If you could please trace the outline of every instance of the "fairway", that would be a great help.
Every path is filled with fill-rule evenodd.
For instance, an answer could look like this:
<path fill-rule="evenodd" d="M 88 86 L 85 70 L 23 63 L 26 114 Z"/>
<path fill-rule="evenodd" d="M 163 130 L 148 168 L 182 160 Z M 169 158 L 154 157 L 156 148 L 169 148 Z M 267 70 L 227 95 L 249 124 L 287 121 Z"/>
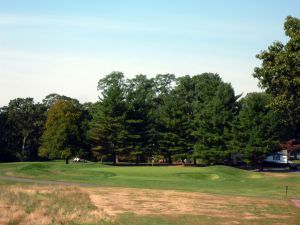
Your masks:
<path fill-rule="evenodd" d="M 176 190 L 221 194 L 250 196 L 274 198 L 282 198 L 286 196 L 285 187 L 289 186 L 288 195 L 294 198 L 300 198 L 300 173 L 296 172 L 292 173 L 262 173 L 250 171 L 224 166 L 194 167 L 172 166 L 111 166 L 95 163 L 72 163 L 67 165 L 62 161 L 57 161 L 53 162 L 9 163 L 0 164 L 0 175 L 24 178 L 32 178 L 42 180 L 46 180 L 76 182 L 102 186 L 127 187 L 138 188 Z"/>
<path fill-rule="evenodd" d="M 1 206 L 5 206 L 9 202 L 14 202 L 15 207 L 19 209 L 22 218 L 28 218 L 28 214 L 33 218 L 36 213 L 42 213 L 37 210 L 41 202 L 54 205 L 50 212 L 45 213 L 51 215 L 56 211 L 61 213 L 60 219 L 67 224 L 77 218 L 79 210 L 81 217 L 78 224 L 104 224 L 233 224 L 268 224 L 277 222 L 281 224 L 296 224 L 300 219 L 298 210 L 290 200 L 300 198 L 300 173 L 261 173 L 223 166 L 197 167 L 169 166 L 111 166 L 94 163 L 72 163 L 67 165 L 60 161 L 52 162 L 20 163 L 10 163 L 0 164 L 0 176 L 17 178 L 31 178 L 30 182 L 39 181 L 45 181 L 43 185 L 16 182 L 1 180 Z M 8 211 L 2 211 L 2 217 L 12 214 Z M 78 198 L 82 205 L 74 206 L 77 200 L 73 200 Z M 52 185 L 53 180 L 61 182 L 57 185 Z M 285 186 L 288 186 L 288 196 L 286 197 Z M 49 224 L 49 220 L 45 219 L 45 224 Z M 63 214 L 64 211 L 69 211 L 69 214 Z M 26 213 L 21 213 L 23 207 Z M 28 206 L 29 201 L 32 205 Z M 74 186 L 68 186 L 74 183 Z M 47 211 L 47 207 L 43 210 Z"/>

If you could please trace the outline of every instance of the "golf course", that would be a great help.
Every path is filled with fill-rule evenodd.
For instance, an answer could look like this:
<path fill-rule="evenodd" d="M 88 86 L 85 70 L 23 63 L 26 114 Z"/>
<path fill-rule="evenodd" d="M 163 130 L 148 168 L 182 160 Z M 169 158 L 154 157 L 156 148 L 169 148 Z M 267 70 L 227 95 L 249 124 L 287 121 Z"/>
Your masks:
<path fill-rule="evenodd" d="M 109 224 L 114 225 L 129 224 L 144 225 L 165 224 L 297 224 L 300 220 L 300 209 L 296 207 L 297 201 L 300 197 L 300 172 L 264 172 L 248 171 L 225 166 L 192 167 L 176 166 L 114 166 L 95 163 L 72 163 L 67 165 L 62 161 L 51 161 L 49 162 L 25 162 L 0 164 L 0 205 L 1 209 L 0 218 L 0 224 Z M 37 221 L 37 217 L 43 219 Z"/>
<path fill-rule="evenodd" d="M 86 1 L 58 0 L 45 1 L 31 0 L 1 1 L 0 15 L 0 225 L 300 225 L 300 1 L 230 1 L 214 0 L 210 1 L 118 0 L 112 1 L 90 0 Z"/>

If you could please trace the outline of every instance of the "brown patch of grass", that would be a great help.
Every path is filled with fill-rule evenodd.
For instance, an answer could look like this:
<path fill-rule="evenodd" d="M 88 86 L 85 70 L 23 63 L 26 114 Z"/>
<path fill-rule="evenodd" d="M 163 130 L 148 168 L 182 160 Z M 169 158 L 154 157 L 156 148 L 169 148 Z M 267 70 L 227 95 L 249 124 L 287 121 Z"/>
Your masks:
<path fill-rule="evenodd" d="M 259 220 L 271 218 L 278 218 L 287 219 L 294 216 L 292 212 L 288 210 L 282 212 L 282 208 L 290 208 L 291 206 L 289 202 L 285 200 L 272 199 L 268 199 L 249 197 L 225 196 L 199 193 L 182 192 L 166 190 L 134 189 L 132 188 L 103 188 L 99 189 L 93 188 L 88 189 L 92 202 L 108 216 L 115 218 L 120 214 L 128 212 L 131 212 L 137 215 L 200 215 L 211 216 L 221 218 L 242 218 L 248 220 Z"/>
<path fill-rule="evenodd" d="M 270 172 L 265 172 L 261 173 L 264 174 L 264 175 L 276 178 L 285 178 L 289 177 L 294 176 L 294 174 L 288 173 L 271 172 Z"/>
<path fill-rule="evenodd" d="M 102 215 L 90 200 L 89 195 L 82 189 L 74 187 L 64 187 L 34 186 L 22 186 L 0 186 L 0 208 L 1 206 L 0 215 L 0 224 L 22 224 L 35 225 L 58 224 L 63 224 L 75 221 L 79 223 L 99 221 Z"/>
<path fill-rule="evenodd" d="M 300 199 L 293 199 L 291 200 L 294 205 L 300 209 Z"/>
<path fill-rule="evenodd" d="M 108 224 L 112 224 L 117 223 L 124 213 L 130 213 L 138 217 L 148 217 L 173 218 L 174 215 L 183 217 L 187 216 L 193 218 L 213 218 L 220 224 L 274 224 L 275 221 L 279 224 L 284 224 L 288 221 L 298 221 L 299 217 L 298 209 L 293 206 L 292 202 L 286 200 L 246 197 L 218 195 L 190 192 L 184 192 L 169 190 L 161 190 L 107 187 L 95 188 L 64 187 L 56 186 L 10 185 L 4 185 L 0 187 L 0 225 L 20 224 L 33 225 L 66 224 L 73 222 L 82 224 L 87 223 L 95 223 L 99 221 L 108 221 Z"/>
<path fill-rule="evenodd" d="M 9 206 L 9 205 L 2 202 L 1 201 L 0 216 L 0 224 L 2 225 L 11 224 L 15 224 L 22 219 L 24 212 L 24 210 L 22 210 L 18 207 L 14 205 L 13 206 Z"/>

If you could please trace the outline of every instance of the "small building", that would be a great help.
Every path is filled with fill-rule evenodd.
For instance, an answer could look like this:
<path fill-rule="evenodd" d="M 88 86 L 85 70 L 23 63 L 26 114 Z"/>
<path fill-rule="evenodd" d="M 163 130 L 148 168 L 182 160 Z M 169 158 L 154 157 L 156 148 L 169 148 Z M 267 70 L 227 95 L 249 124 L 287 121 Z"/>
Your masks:
<path fill-rule="evenodd" d="M 264 161 L 268 163 L 281 164 L 287 164 L 289 163 L 288 158 L 287 152 L 284 149 L 283 151 L 277 152 L 275 152 L 267 156 Z"/>

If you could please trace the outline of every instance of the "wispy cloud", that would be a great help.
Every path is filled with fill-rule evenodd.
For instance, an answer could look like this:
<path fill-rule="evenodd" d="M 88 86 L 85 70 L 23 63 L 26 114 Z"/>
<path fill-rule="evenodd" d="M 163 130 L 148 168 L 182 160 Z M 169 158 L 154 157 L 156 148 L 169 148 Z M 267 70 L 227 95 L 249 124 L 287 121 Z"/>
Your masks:
<path fill-rule="evenodd" d="M 139 25 L 135 23 L 130 22 L 118 21 L 108 20 L 96 18 L 90 18 L 78 17 L 64 16 L 46 15 L 42 15 L 34 14 L 36 15 L 28 14 L 0 14 L 0 25 L 10 25 L 8 26 L 17 25 L 47 25 L 79 27 L 82 28 L 92 28 L 112 30 L 132 29 L 136 29 Z"/>
<path fill-rule="evenodd" d="M 83 29 L 89 29 L 113 32 L 138 32 L 162 34 L 172 34 L 176 35 L 180 34 L 191 35 L 215 35 L 222 36 L 223 38 L 227 36 L 232 37 L 241 35 L 252 34 L 259 29 L 259 26 L 268 26 L 268 32 L 270 32 L 270 26 L 267 24 L 256 24 L 251 21 L 238 21 L 215 19 L 217 20 L 188 21 L 184 20 L 184 21 L 179 20 L 173 21 L 168 20 L 156 21 L 144 21 L 137 19 L 133 21 L 115 20 L 110 18 L 92 17 L 61 16 L 56 15 L 22 14 L 0 14 L 0 26 L 42 26 L 73 27 Z"/>

